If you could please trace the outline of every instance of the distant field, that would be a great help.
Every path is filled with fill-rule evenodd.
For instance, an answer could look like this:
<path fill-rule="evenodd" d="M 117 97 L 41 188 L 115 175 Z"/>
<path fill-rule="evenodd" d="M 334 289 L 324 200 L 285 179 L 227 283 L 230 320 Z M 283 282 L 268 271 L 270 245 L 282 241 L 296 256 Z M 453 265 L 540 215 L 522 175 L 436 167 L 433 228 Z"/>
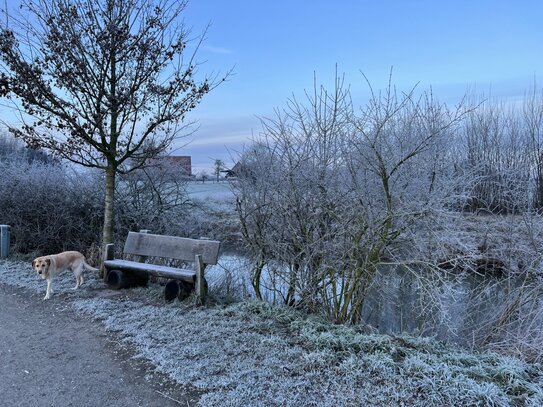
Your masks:
<path fill-rule="evenodd" d="M 207 181 L 204 184 L 200 181 L 196 181 L 187 183 L 187 189 L 188 193 L 191 198 L 206 199 L 211 198 L 220 200 L 225 199 L 232 198 L 233 196 L 229 183 L 224 181 L 219 182 Z"/>

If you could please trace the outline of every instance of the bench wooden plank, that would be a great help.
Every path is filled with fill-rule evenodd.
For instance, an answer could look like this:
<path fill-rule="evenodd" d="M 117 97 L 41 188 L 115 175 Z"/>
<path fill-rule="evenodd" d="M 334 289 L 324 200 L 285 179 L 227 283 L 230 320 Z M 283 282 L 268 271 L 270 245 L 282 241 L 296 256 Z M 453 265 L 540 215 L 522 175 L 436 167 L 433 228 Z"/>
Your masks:
<path fill-rule="evenodd" d="M 121 271 L 125 270 L 132 271 L 143 271 L 155 276 L 176 279 L 180 279 L 192 283 L 196 283 L 196 272 L 193 270 L 181 269 L 172 267 L 156 265 L 146 263 L 142 263 L 118 259 L 113 260 L 108 260 L 104 261 L 104 265 L 107 269 L 112 270 L 116 269 Z"/>
<path fill-rule="evenodd" d="M 153 256 L 194 262 L 195 255 L 202 255 L 203 262 L 206 264 L 217 264 L 220 242 L 213 240 L 203 240 L 151 234 L 133 232 L 129 232 L 123 251 L 124 253 L 145 256 Z"/>

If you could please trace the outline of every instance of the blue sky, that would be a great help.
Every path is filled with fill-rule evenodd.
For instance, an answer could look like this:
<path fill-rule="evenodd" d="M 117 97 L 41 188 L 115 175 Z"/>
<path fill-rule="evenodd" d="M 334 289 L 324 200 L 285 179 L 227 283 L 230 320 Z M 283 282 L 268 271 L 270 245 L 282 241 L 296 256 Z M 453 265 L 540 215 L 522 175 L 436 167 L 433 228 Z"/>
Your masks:
<path fill-rule="evenodd" d="M 283 106 L 291 95 L 301 96 L 304 90 L 312 87 L 314 72 L 320 82 L 327 84 L 333 80 L 336 66 L 360 101 L 368 93 L 361 71 L 369 78 L 374 88 L 386 87 L 389 71 L 393 66 L 393 81 L 400 89 L 407 90 L 417 83 L 422 90 L 432 86 L 435 94 L 444 102 L 455 102 L 470 88 L 482 93 L 491 90 L 494 97 L 513 98 L 521 96 L 536 78 L 541 78 L 543 67 L 543 1 L 513 1 L 459 0 L 451 1 L 277 0 L 272 1 L 246 0 L 191 0 L 185 14 L 186 22 L 195 35 L 211 22 L 206 41 L 198 53 L 200 61 L 205 61 L 200 72 L 225 72 L 234 66 L 234 73 L 228 81 L 208 95 L 191 115 L 199 124 L 199 130 L 191 137 L 192 143 L 174 153 L 193 155 L 194 172 L 211 167 L 213 159 L 219 158 L 231 164 L 230 154 L 242 149 L 243 144 L 260 131 L 258 117 L 271 116 L 274 108 Z"/>

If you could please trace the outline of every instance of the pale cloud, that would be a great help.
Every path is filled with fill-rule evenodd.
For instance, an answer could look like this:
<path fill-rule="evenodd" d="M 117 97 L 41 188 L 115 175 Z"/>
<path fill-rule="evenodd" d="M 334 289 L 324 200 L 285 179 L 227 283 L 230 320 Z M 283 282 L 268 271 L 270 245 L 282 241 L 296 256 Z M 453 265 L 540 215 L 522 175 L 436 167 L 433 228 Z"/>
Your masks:
<path fill-rule="evenodd" d="M 203 47 L 202 45 L 202 49 L 209 52 L 217 54 L 232 54 L 235 52 L 232 50 L 227 48 L 214 46 L 208 45 L 204 45 Z"/>
<path fill-rule="evenodd" d="M 221 146 L 231 144 L 237 144 L 250 141 L 252 136 L 246 132 L 242 132 L 235 134 L 225 134 L 218 136 L 195 137 L 190 141 L 188 145 L 193 147 L 208 146 Z"/>

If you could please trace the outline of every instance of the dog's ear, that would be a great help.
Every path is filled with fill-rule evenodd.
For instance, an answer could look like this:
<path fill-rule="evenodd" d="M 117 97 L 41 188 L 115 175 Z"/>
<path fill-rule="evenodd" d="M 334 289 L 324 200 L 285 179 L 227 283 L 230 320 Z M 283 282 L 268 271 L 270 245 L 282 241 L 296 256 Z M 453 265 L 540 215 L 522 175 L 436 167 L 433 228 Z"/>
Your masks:
<path fill-rule="evenodd" d="M 47 258 L 49 259 L 46 259 L 46 262 L 49 267 L 51 263 L 51 259 Z"/>
<path fill-rule="evenodd" d="M 33 260 L 32 262 L 32 266 L 33 268 L 35 264 L 35 260 Z"/>

